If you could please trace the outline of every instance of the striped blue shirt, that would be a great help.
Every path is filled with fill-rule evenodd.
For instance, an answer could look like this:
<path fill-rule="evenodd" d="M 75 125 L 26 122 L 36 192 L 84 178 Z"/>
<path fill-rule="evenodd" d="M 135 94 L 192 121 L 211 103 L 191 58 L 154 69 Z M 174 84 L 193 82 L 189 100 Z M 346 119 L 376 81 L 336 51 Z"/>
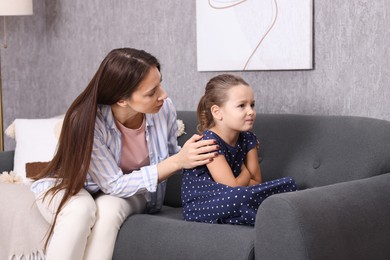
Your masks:
<path fill-rule="evenodd" d="M 167 98 L 159 112 L 155 114 L 146 114 L 146 140 L 149 156 L 150 165 L 145 166 L 128 174 L 124 174 L 119 166 L 121 157 L 122 145 L 122 138 L 120 130 L 116 127 L 115 120 L 110 106 L 104 105 L 99 105 L 97 112 L 94 135 L 94 141 L 90 165 L 85 185 L 85 189 L 93 194 L 100 190 L 104 193 L 119 197 L 126 198 L 139 193 L 144 193 L 148 201 L 147 212 L 154 212 L 160 210 L 163 202 L 165 192 L 166 182 L 165 181 L 158 184 L 157 164 L 161 161 L 178 152 L 180 148 L 177 143 L 176 131 L 177 133 L 176 112 L 171 100 Z M 32 185 L 31 190 L 36 193 L 40 193 L 53 185 L 53 179 L 48 178 L 36 181 Z"/>

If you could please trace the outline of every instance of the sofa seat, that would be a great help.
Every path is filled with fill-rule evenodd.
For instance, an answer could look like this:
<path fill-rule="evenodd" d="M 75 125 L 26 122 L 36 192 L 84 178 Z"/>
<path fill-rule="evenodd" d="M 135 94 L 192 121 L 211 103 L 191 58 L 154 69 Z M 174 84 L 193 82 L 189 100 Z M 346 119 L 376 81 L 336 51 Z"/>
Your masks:
<path fill-rule="evenodd" d="M 223 225 L 183 221 L 182 212 L 182 208 L 177 208 L 164 206 L 160 213 L 149 215 L 140 214 L 131 216 L 123 225 L 118 235 L 115 252 L 122 252 L 130 245 L 137 250 L 128 254 L 125 258 L 123 256 L 114 254 L 114 259 L 156 259 L 156 255 L 161 255 L 161 259 L 250 259 L 254 259 L 254 241 L 255 233 L 254 228 L 250 226 L 230 225 Z"/>

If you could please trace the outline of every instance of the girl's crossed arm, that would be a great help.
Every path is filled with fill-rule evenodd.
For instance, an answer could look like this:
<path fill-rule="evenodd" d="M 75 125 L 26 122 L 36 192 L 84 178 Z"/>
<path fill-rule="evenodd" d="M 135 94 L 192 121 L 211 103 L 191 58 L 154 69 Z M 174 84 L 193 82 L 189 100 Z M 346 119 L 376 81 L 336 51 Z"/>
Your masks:
<path fill-rule="evenodd" d="M 258 156 L 258 149 L 259 148 L 255 147 L 249 151 L 246 156 L 245 161 L 245 165 L 248 170 L 250 174 L 250 177 L 249 186 L 252 185 L 258 184 L 262 182 L 262 177 L 261 170 L 259 165 Z"/>
<path fill-rule="evenodd" d="M 207 164 L 208 169 L 214 181 L 232 187 L 242 186 L 246 186 L 250 185 L 251 175 L 249 170 L 243 165 L 241 172 L 236 178 L 231 169 L 224 156 L 220 154 L 211 162 Z"/>

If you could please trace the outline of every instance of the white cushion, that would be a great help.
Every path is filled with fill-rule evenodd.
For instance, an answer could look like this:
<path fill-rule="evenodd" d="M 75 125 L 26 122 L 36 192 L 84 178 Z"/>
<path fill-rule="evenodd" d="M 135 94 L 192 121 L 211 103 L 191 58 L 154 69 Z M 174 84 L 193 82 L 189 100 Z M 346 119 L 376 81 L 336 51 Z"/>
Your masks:
<path fill-rule="evenodd" d="M 15 139 L 16 143 L 14 161 L 14 173 L 24 179 L 26 178 L 26 163 L 31 162 L 46 162 L 51 160 L 55 153 L 61 128 L 62 126 L 63 118 L 51 118 L 47 119 L 17 119 L 14 121 Z"/>

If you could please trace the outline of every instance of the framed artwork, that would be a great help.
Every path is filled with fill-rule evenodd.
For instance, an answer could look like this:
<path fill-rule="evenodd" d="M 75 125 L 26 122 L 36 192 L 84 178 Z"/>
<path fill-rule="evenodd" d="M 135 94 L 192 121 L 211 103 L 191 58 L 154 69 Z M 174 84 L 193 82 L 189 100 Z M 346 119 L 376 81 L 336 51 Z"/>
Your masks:
<path fill-rule="evenodd" d="M 230 71 L 253 70 L 301 70 L 313 68 L 313 0 L 196 0 L 197 42 L 197 65 L 199 71 Z"/>

